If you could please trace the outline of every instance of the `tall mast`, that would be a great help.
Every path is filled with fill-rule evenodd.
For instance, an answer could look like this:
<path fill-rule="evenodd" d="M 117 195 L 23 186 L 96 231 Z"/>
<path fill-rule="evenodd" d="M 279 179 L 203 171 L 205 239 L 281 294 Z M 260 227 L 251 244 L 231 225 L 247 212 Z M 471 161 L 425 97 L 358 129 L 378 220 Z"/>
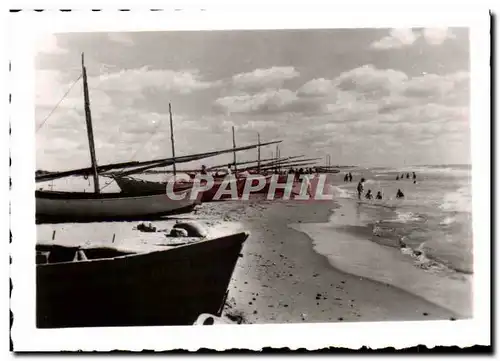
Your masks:
<path fill-rule="evenodd" d="M 258 174 L 260 174 L 261 159 L 260 144 L 260 133 L 258 133 L 258 166 L 257 164 L 258 170 Z"/>
<path fill-rule="evenodd" d="M 172 153 L 172 157 L 175 158 L 175 147 L 174 138 L 173 123 L 171 107 L 171 103 L 169 103 L 169 108 L 170 122 L 171 140 Z M 176 176 L 176 167 L 175 160 L 173 164 L 173 168 L 174 180 Z"/>
<path fill-rule="evenodd" d="M 276 145 L 275 159 L 275 163 L 274 172 L 277 173 L 278 166 L 277 163 L 279 158 L 277 157 L 279 157 L 278 154 L 278 145 Z"/>
<path fill-rule="evenodd" d="M 84 100 L 84 104 L 86 120 L 87 133 L 88 137 L 91 160 L 93 170 L 94 186 L 95 193 L 100 193 L 99 181 L 98 177 L 96 156 L 95 153 L 95 148 L 92 123 L 90 107 L 87 79 L 86 69 L 84 63 L 84 55 L 82 52 L 82 72 L 83 82 Z"/>
<path fill-rule="evenodd" d="M 236 151 L 234 151 L 233 154 L 234 171 L 235 175 L 237 171 L 237 164 L 236 155 Z M 232 130 L 233 144 L 233 149 L 236 149 L 235 136 L 235 131 L 234 126 L 232 126 Z"/>

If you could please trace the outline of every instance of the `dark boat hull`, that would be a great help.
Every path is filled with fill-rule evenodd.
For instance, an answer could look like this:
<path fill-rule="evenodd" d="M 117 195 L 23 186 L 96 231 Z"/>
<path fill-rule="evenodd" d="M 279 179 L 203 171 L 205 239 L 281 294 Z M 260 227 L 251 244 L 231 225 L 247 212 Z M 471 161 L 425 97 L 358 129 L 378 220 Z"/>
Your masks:
<path fill-rule="evenodd" d="M 201 313 L 218 314 L 224 303 L 227 289 L 244 241 L 248 238 L 248 233 L 239 233 L 233 235 L 186 245 L 171 249 L 98 260 L 37 265 L 37 328 L 44 328 L 177 325 L 191 325 Z"/>

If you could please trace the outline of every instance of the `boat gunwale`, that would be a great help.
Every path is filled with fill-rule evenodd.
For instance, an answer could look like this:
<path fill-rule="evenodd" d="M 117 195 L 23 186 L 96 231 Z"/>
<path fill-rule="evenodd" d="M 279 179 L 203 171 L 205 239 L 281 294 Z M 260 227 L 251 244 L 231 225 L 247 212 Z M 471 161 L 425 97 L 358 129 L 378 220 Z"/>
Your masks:
<path fill-rule="evenodd" d="M 189 243 L 164 249 L 157 249 L 149 251 L 141 252 L 129 251 L 131 253 L 110 258 L 103 258 L 83 260 L 41 264 L 36 264 L 36 267 L 45 267 L 69 264 L 88 264 L 98 262 L 120 260 L 127 258 L 139 257 L 149 255 L 156 254 L 169 251 L 173 251 L 187 247 L 221 240 L 226 238 L 228 243 L 230 239 L 238 239 L 242 236 L 242 241 L 232 240 L 230 242 L 238 242 L 242 244 L 247 240 L 250 235 L 248 231 L 244 231 L 219 237 L 208 239 L 202 239 L 198 242 Z M 84 251 L 87 249 L 111 248 L 113 247 L 92 247 L 86 248 L 80 247 L 62 246 L 69 249 L 75 249 L 75 251 L 81 250 Z M 53 245 L 58 246 L 62 245 L 54 243 Z M 117 250 L 117 252 L 127 252 L 123 251 Z M 46 246 L 51 244 L 42 244 Z M 171 246 L 165 245 L 164 247 L 169 247 Z"/>
<path fill-rule="evenodd" d="M 168 196 L 165 189 L 165 193 L 154 192 L 154 191 L 144 193 L 139 195 L 122 192 L 106 192 L 102 193 L 86 192 L 60 191 L 42 190 L 35 190 L 35 197 L 40 199 L 55 200 L 95 200 L 106 199 L 117 200 L 125 198 L 128 199 L 132 199 L 156 197 L 163 195 Z M 189 194 L 190 188 L 185 190 L 177 191 L 175 195 Z M 167 198 L 172 201 L 177 201 L 170 198 Z M 193 204 L 197 200 L 192 200 Z M 178 200 L 180 201 L 186 200 L 184 199 Z"/>

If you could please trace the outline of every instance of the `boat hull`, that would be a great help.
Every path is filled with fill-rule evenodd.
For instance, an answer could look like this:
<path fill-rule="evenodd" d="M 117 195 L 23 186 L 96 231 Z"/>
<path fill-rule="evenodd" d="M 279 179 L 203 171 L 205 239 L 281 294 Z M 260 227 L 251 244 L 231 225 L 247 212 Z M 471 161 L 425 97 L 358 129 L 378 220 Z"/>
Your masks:
<path fill-rule="evenodd" d="M 225 300 L 226 292 L 243 244 L 249 233 L 239 233 L 233 235 L 186 245 L 171 249 L 98 260 L 37 265 L 37 328 L 44 328 L 130 326 L 190 325 L 203 313 L 219 314 Z"/>
<path fill-rule="evenodd" d="M 137 179 L 129 177 L 115 177 L 114 179 L 124 194 L 131 194 L 135 195 L 148 194 L 158 194 L 166 192 L 166 182 L 155 182 Z M 209 202 L 219 200 L 225 200 L 231 197 L 229 194 L 225 194 L 220 197 L 220 199 L 215 199 L 216 194 L 223 182 L 221 179 L 216 179 L 213 186 L 208 190 L 200 192 L 200 196 L 197 198 L 202 202 Z M 179 192 L 193 187 L 193 182 L 179 182 L 174 184 L 174 192 Z M 241 196 L 245 183 L 245 179 L 238 179 L 236 184 L 238 196 Z"/>
<path fill-rule="evenodd" d="M 37 223 L 54 222 L 76 222 L 122 220 L 153 219 L 162 216 L 190 212 L 200 201 L 191 200 L 188 196 L 181 200 L 172 200 L 165 194 L 146 194 L 139 196 L 125 196 L 120 193 L 105 193 L 99 194 L 45 191 L 36 191 L 36 217 Z"/>

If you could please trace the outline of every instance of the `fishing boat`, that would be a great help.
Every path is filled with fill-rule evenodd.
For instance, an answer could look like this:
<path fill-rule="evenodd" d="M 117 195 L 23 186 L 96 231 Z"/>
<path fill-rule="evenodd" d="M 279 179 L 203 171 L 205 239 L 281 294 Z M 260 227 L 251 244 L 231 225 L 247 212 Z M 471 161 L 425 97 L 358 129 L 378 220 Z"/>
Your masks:
<path fill-rule="evenodd" d="M 124 194 L 130 195 L 157 194 L 164 193 L 168 182 L 155 182 L 129 177 L 119 177 L 114 177 L 115 181 L 121 189 Z M 215 197 L 220 187 L 224 184 L 222 179 L 214 179 L 214 184 L 209 190 L 200 191 L 198 200 L 202 202 L 210 202 L 216 200 Z M 189 181 L 187 182 L 180 182 L 176 181 L 173 185 L 173 189 L 176 193 L 186 189 L 192 189 L 194 182 Z M 245 179 L 236 179 L 236 187 L 238 196 L 241 196 L 245 183 Z M 230 198 L 230 194 L 224 194 L 219 198 L 222 200 Z M 226 182 L 225 186 L 229 188 Z M 200 182 L 202 186 L 204 182 Z"/>
<path fill-rule="evenodd" d="M 170 199 L 164 188 L 163 192 L 144 193 L 138 196 L 132 194 L 114 193 L 61 192 L 57 191 L 36 191 L 36 223 L 45 223 L 83 222 L 106 221 L 123 221 L 153 219 L 165 216 L 190 212 L 200 203 L 200 199 L 190 200 L 189 191 L 177 192 L 180 196 L 184 193 L 183 199 Z"/>
<path fill-rule="evenodd" d="M 144 193 L 139 196 L 125 195 L 121 193 L 102 193 L 99 185 L 98 168 L 95 151 L 86 70 L 84 63 L 84 57 L 82 53 L 82 70 L 84 101 L 87 131 L 94 184 L 94 193 L 78 192 L 68 192 L 40 190 L 35 191 L 36 205 L 36 223 L 76 221 L 97 221 L 141 219 L 185 212 L 190 212 L 199 201 L 189 199 L 192 197 L 186 197 L 182 200 L 172 199 L 166 194 L 166 190 L 161 193 Z M 55 172 L 41 177 L 56 177 Z M 62 172 L 67 173 L 71 176 L 71 172 Z"/>
<path fill-rule="evenodd" d="M 64 246 L 52 243 L 44 244 L 37 244 L 36 289 L 36 323 L 38 328 L 184 325 L 192 325 L 201 314 L 207 313 L 219 316 L 223 308 L 230 280 L 243 245 L 250 234 L 243 232 L 213 239 L 201 241 L 171 248 L 158 247 L 148 252 L 137 252 L 137 250 L 117 247 L 89 247 L 85 248 Z"/>
<path fill-rule="evenodd" d="M 264 160 L 265 162 L 261 164 L 260 153 L 260 147 L 280 142 L 271 142 L 261 143 L 259 134 L 257 147 L 259 152 L 257 160 L 247 161 L 237 163 L 235 158 L 233 164 L 236 175 L 236 186 L 238 197 L 242 195 L 248 175 L 258 173 L 262 165 L 262 170 L 273 168 L 281 164 L 291 164 L 292 159 L 300 158 L 304 156 L 297 156 L 280 159 L 273 158 Z M 114 174 L 113 178 L 123 193 L 137 195 L 163 192 L 166 188 L 168 182 L 149 181 L 119 174 Z M 212 175 L 214 182 L 213 186 L 209 189 L 201 192 L 202 195 L 200 199 L 203 202 L 210 202 L 216 200 L 224 200 L 232 197 L 228 194 L 224 194 L 218 199 L 214 199 L 221 186 L 228 184 L 223 182 L 226 175 L 224 170 L 222 176 L 216 171 L 226 165 L 216 165 L 207 170 L 216 172 Z M 194 181 L 176 181 L 173 185 L 174 191 L 179 191 L 193 186 Z M 254 193 L 267 193 L 270 187 L 271 175 L 265 175 L 265 185 L 260 191 L 254 191 Z M 257 166 L 248 167 L 237 173 L 237 166 L 249 163 L 258 163 Z M 242 149 L 241 147 L 237 148 L 234 136 L 234 126 L 233 129 L 233 154 Z M 285 183 L 287 179 L 286 176 L 280 176 L 278 183 Z M 196 175 L 188 171 L 184 171 L 193 179 Z M 255 186 L 259 183 L 255 179 L 251 186 Z M 297 185 L 295 184 L 292 193 L 296 193 Z M 175 177 L 176 170 L 174 168 L 173 172 Z M 171 129 L 173 129 L 171 115 Z M 172 135 L 172 144 L 174 144 L 174 139 Z M 174 148 L 171 152 L 175 153 Z M 167 173 L 170 171 L 163 171 Z"/>

